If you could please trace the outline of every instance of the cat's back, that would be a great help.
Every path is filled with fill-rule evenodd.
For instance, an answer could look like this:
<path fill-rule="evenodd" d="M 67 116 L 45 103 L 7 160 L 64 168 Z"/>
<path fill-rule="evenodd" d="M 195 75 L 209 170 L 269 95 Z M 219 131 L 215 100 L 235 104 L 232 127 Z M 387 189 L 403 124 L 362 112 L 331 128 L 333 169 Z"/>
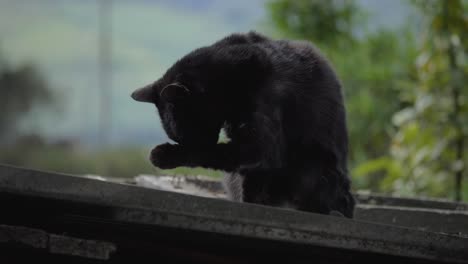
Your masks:
<path fill-rule="evenodd" d="M 280 94 L 284 94 L 295 93 L 299 90 L 307 93 L 311 95 L 322 94 L 328 94 L 337 98 L 341 98 L 341 84 L 338 79 L 337 75 L 330 62 L 312 42 L 304 40 L 274 39 L 254 31 L 244 33 L 234 33 L 224 38 L 213 44 L 214 49 L 220 49 L 234 45 L 245 45 L 249 46 L 253 49 L 260 49 L 264 54 L 266 59 L 262 61 L 269 70 L 264 78 L 274 85 L 270 85 Z"/>
<path fill-rule="evenodd" d="M 235 45 L 240 45 L 244 44 L 249 45 L 254 45 L 260 43 L 268 42 L 272 40 L 266 36 L 265 36 L 254 31 L 251 31 L 247 33 L 233 33 L 214 43 L 213 46 L 214 47 L 220 48 Z"/>
<path fill-rule="evenodd" d="M 311 42 L 303 40 L 287 40 L 283 39 L 277 40 L 267 38 L 264 41 L 252 44 L 262 49 L 265 53 L 271 65 L 272 70 L 269 79 L 278 95 L 288 95 L 293 94 L 294 98 L 301 97 L 301 100 L 308 100 L 310 96 L 325 95 L 339 101 L 341 100 L 341 84 L 334 69 L 329 61 L 317 47 Z M 306 94 L 310 95 L 305 97 L 301 96 Z"/>
<path fill-rule="evenodd" d="M 329 62 L 322 53 L 312 42 L 303 40 L 271 40 L 263 45 L 267 45 L 266 49 L 270 49 L 273 64 L 276 64 L 288 68 L 293 71 L 298 72 L 326 71 L 330 70 L 334 72 Z M 280 68 L 280 70 L 284 70 L 284 68 Z"/>
<path fill-rule="evenodd" d="M 329 66 L 326 60 L 319 50 L 310 41 L 300 40 L 274 39 L 254 31 L 251 31 L 246 33 L 234 33 L 214 43 L 213 47 L 218 48 L 222 48 L 234 45 L 249 45 L 253 48 L 261 49 L 269 59 L 271 63 L 275 66 L 291 68 L 291 66 L 310 68 L 317 65 Z"/>

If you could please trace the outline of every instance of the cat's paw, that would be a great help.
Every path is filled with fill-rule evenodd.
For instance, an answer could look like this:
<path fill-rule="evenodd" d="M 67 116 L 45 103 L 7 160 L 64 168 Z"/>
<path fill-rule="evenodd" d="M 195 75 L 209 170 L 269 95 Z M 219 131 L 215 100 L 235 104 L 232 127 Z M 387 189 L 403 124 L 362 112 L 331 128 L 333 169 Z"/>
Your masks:
<path fill-rule="evenodd" d="M 167 143 L 165 143 L 154 148 L 151 152 L 150 156 L 150 160 L 154 166 L 158 167 L 162 169 L 170 169 L 178 167 L 182 165 L 181 162 L 183 155 L 182 147 L 178 145 L 174 145 Z"/>

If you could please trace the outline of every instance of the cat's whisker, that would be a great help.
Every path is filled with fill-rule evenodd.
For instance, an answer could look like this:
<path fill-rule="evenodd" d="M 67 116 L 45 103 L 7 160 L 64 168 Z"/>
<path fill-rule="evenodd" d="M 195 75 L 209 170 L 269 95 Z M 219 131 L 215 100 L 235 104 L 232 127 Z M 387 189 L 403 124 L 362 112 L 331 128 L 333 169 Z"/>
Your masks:
<path fill-rule="evenodd" d="M 169 84 L 165 86 L 161 89 L 160 95 L 161 97 L 166 88 L 171 87 L 169 86 L 174 86 L 179 87 L 185 90 L 186 92 L 190 92 L 190 91 L 185 85 L 178 83 L 173 83 Z"/>

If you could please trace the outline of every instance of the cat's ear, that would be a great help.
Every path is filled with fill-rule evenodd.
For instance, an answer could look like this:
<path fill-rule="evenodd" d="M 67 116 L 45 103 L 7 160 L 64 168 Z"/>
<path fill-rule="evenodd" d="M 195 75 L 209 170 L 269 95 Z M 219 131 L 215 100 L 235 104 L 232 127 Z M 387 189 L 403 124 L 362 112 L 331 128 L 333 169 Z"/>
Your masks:
<path fill-rule="evenodd" d="M 167 85 L 160 90 L 159 94 L 159 98 L 164 101 L 170 102 L 174 102 L 187 97 L 190 95 L 190 91 L 185 85 L 178 83 L 173 83 L 168 85 Z"/>
<path fill-rule="evenodd" d="M 155 101 L 157 94 L 154 84 L 150 84 L 150 85 L 145 86 L 134 91 L 131 95 L 132 98 L 137 101 L 141 102 L 145 102 L 152 103 Z"/>

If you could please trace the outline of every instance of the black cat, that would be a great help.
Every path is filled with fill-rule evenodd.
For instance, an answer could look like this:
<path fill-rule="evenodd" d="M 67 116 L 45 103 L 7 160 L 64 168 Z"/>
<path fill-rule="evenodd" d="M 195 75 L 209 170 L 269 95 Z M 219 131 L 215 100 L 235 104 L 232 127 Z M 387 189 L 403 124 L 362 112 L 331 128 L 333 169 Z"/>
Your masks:
<path fill-rule="evenodd" d="M 337 211 L 349 218 L 353 217 L 355 202 L 350 190 L 347 166 L 348 141 L 345 110 L 340 82 L 328 62 L 311 43 L 297 41 L 273 40 L 254 32 L 243 34 L 233 34 L 211 45 L 197 49 L 180 59 L 157 81 L 134 92 L 131 96 L 138 101 L 154 103 L 157 107 L 167 136 L 179 144 L 162 144 L 153 149 L 150 159 L 155 166 L 166 169 L 180 166 L 203 167 L 226 171 L 226 189 L 232 199 L 245 202 L 293 208 L 299 210 L 328 214 Z M 230 142 L 218 145 L 218 134 L 223 127 Z"/>

